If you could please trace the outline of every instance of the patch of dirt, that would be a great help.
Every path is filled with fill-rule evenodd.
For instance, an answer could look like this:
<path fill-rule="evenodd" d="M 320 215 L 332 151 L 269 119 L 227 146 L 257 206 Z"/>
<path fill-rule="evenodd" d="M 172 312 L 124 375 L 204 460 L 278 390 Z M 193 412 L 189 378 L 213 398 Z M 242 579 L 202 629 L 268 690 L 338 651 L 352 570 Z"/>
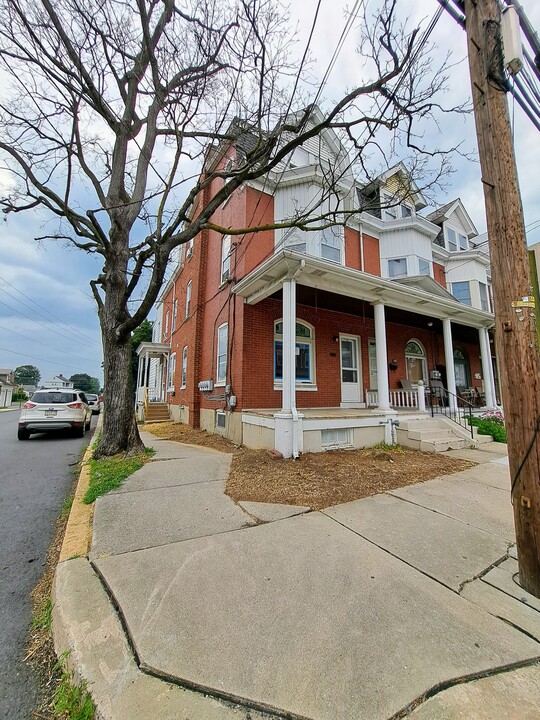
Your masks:
<path fill-rule="evenodd" d="M 142 427 L 162 438 L 208 447 L 233 454 L 231 472 L 226 487 L 226 492 L 235 502 L 246 501 L 276 503 L 307 506 L 316 510 L 457 472 L 475 466 L 472 462 L 451 457 L 442 453 L 426 453 L 407 448 L 384 449 L 370 448 L 359 450 L 340 450 L 302 455 L 298 461 L 275 459 L 265 450 L 252 450 L 234 445 L 224 438 L 178 423 L 169 422 Z"/>

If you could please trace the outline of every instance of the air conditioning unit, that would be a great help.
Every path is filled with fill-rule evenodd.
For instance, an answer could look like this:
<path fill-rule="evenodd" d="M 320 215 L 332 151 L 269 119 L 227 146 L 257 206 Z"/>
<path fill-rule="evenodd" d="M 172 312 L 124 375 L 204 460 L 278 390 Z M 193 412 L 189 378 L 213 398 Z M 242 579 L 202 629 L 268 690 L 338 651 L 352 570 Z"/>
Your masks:
<path fill-rule="evenodd" d="M 212 391 L 214 386 L 213 382 L 214 381 L 210 379 L 208 380 L 200 381 L 198 384 L 198 389 L 203 392 L 210 392 Z"/>

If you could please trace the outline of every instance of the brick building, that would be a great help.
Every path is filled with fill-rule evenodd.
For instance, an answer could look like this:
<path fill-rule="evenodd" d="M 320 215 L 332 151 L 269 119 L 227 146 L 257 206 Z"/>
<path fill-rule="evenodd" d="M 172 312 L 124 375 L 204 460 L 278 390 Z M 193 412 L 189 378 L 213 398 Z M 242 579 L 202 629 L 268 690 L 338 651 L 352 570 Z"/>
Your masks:
<path fill-rule="evenodd" d="M 357 184 L 335 135 L 329 131 L 323 137 L 310 140 L 263 180 L 241 187 L 213 214 L 213 224 L 231 230 L 230 235 L 206 229 L 175 258 L 172 275 L 160 298 L 152 342 L 139 346 L 139 410 L 153 401 L 167 403 L 172 418 L 223 435 L 252 447 L 276 448 L 288 457 L 302 451 L 318 451 L 331 447 L 360 447 L 388 438 L 390 417 L 424 413 L 425 389 L 436 382 L 444 387 L 450 408 L 469 401 L 491 408 L 496 406 L 496 371 L 488 329 L 492 326 L 489 257 L 460 199 L 424 215 L 425 200 L 400 164 L 383 174 L 375 183 Z M 338 209 L 346 224 L 307 231 L 289 227 L 234 234 L 235 229 L 270 226 L 292 220 L 300 210 L 308 213 L 312 205 L 314 215 Z M 225 148 L 217 157 L 225 168 L 241 162 L 242 148 L 239 144 Z M 339 179 L 331 196 L 326 196 L 326 167 Z M 223 181 L 217 177 L 205 191 L 211 198 Z"/>

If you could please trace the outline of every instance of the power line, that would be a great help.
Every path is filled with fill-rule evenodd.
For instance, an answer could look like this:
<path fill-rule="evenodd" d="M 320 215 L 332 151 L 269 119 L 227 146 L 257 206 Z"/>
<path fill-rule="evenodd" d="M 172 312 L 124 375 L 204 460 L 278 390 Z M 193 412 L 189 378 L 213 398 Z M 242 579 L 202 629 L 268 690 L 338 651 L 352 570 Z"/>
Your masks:
<path fill-rule="evenodd" d="M 21 291 L 15 286 L 0 275 L 0 280 L 1 280 L 11 287 L 18 293 L 29 300 L 35 305 L 45 311 L 49 315 L 63 325 L 72 330 L 79 336 L 88 340 L 97 347 L 99 346 L 92 338 L 64 321 L 39 303 Z M 7 294 L 18 302 L 32 310 L 33 309 L 5 290 L 0 287 L 0 290 Z M 46 320 L 50 320 L 39 312 L 38 314 Z"/>
<path fill-rule="evenodd" d="M 51 327 L 46 325 L 17 309 L 2 301 L 0 301 L 0 304 L 5 306 L 14 312 L 30 320 L 40 326 L 44 328 L 48 331 L 56 334 L 63 338 L 64 340 L 68 340 L 74 343 L 74 338 L 68 336 L 63 334 Z M 81 344 L 87 347 L 93 347 L 81 341 L 77 341 Z M 97 349 L 97 346 L 94 347 Z"/>
<path fill-rule="evenodd" d="M 16 335 L 22 338 L 43 346 L 51 350 L 62 353 L 64 355 L 69 355 L 77 358 L 86 356 L 74 354 L 66 351 L 62 349 L 55 348 L 52 346 L 35 339 L 29 337 L 16 331 L 1 325 L 0 324 L 0 329 L 1 329 Z"/>
<path fill-rule="evenodd" d="M 0 347 L 0 351 L 5 352 L 19 356 L 36 361 L 43 362 L 50 364 L 58 365 L 58 361 L 52 361 L 37 357 L 24 353 L 14 351 L 4 348 Z M 71 366 L 64 363 L 62 363 L 64 367 L 80 371 L 80 367 Z"/>

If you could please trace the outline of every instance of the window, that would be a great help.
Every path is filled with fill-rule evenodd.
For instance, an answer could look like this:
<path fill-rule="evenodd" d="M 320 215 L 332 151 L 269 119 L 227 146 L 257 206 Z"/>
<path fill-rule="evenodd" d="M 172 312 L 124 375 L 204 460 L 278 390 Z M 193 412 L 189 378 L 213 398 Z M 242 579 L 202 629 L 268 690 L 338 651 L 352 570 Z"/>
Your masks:
<path fill-rule="evenodd" d="M 342 447 L 348 447 L 352 446 L 350 435 L 351 437 L 350 428 L 338 428 L 332 429 L 321 430 L 321 444 L 323 449 L 332 449 Z"/>
<path fill-rule="evenodd" d="M 419 258 L 419 274 L 422 275 L 431 275 L 430 262 L 422 258 Z"/>
<path fill-rule="evenodd" d="M 408 342 L 405 347 L 406 371 L 407 379 L 412 383 L 416 383 L 420 380 L 427 381 L 427 363 L 425 350 L 419 341 L 413 339 Z"/>
<path fill-rule="evenodd" d="M 446 228 L 446 234 L 447 240 L 448 250 L 452 252 L 456 252 L 458 248 L 457 241 L 456 232 L 451 228 Z"/>
<path fill-rule="evenodd" d="M 452 289 L 452 293 L 457 300 L 461 303 L 467 305 L 471 306 L 471 302 L 470 283 L 467 281 L 463 282 L 455 282 L 451 284 Z"/>
<path fill-rule="evenodd" d="M 185 319 L 189 318 L 190 310 L 191 297 L 192 287 L 192 282 L 191 280 L 187 283 L 186 290 L 186 296 L 185 315 Z"/>
<path fill-rule="evenodd" d="M 488 312 L 490 311 L 490 308 L 488 294 L 487 285 L 481 282 L 479 282 L 480 299 L 481 303 L 481 309 Z"/>
<path fill-rule="evenodd" d="M 217 358 L 216 381 L 216 385 L 219 384 L 223 385 L 226 381 L 227 369 L 228 332 L 228 324 L 226 323 L 218 327 L 217 340 Z"/>
<path fill-rule="evenodd" d="M 306 254 L 307 250 L 306 235 L 301 232 L 298 228 L 289 228 L 284 231 L 283 240 L 285 249 L 300 253 Z"/>
<path fill-rule="evenodd" d="M 453 353 L 454 363 L 454 370 L 456 386 L 460 388 L 468 388 L 470 385 L 470 377 L 469 366 L 465 352 L 459 348 L 455 348 Z"/>
<path fill-rule="evenodd" d="M 186 345 L 182 352 L 182 358 L 181 381 L 181 387 L 184 388 L 186 387 L 187 371 L 187 352 L 188 350 Z"/>
<path fill-rule="evenodd" d="M 401 214 L 403 218 L 411 217 L 413 213 L 412 208 L 405 204 L 403 204 L 399 207 L 401 207 Z"/>
<path fill-rule="evenodd" d="M 178 299 L 177 298 L 173 301 L 172 320 L 172 331 L 174 332 L 176 328 L 177 318 L 178 303 Z"/>
<path fill-rule="evenodd" d="M 230 275 L 230 262 L 231 242 L 231 237 L 227 235 L 222 237 L 221 271 L 221 275 L 220 284 L 225 283 L 228 279 Z"/>
<path fill-rule="evenodd" d="M 321 257 L 338 263 L 341 263 L 341 237 L 338 228 L 329 227 L 323 230 L 321 234 Z"/>
<path fill-rule="evenodd" d="M 295 377 L 297 383 L 305 384 L 314 382 L 314 363 L 313 359 L 314 353 L 314 332 L 311 327 L 301 322 L 296 322 L 296 372 Z M 275 323 L 274 354 L 274 377 L 276 381 L 282 381 L 283 377 L 283 322 L 280 320 Z"/>
<path fill-rule="evenodd" d="M 469 249 L 469 244 L 467 236 L 449 227 L 445 228 L 447 244 L 447 248 L 450 252 L 465 251 Z"/>
<path fill-rule="evenodd" d="M 169 360 L 168 375 L 168 391 L 174 391 L 174 379 L 175 369 L 176 353 L 172 353 Z"/>
<path fill-rule="evenodd" d="M 407 258 L 397 258 L 388 260 L 388 276 L 391 278 L 407 276 Z"/>
<path fill-rule="evenodd" d="M 165 319 L 165 323 L 164 338 L 166 338 L 168 334 L 169 326 L 169 312 L 167 312 L 166 315 Z"/>
<path fill-rule="evenodd" d="M 192 239 L 188 241 L 186 248 L 186 258 L 190 258 L 192 256 L 193 252 L 194 238 L 192 238 Z"/>

